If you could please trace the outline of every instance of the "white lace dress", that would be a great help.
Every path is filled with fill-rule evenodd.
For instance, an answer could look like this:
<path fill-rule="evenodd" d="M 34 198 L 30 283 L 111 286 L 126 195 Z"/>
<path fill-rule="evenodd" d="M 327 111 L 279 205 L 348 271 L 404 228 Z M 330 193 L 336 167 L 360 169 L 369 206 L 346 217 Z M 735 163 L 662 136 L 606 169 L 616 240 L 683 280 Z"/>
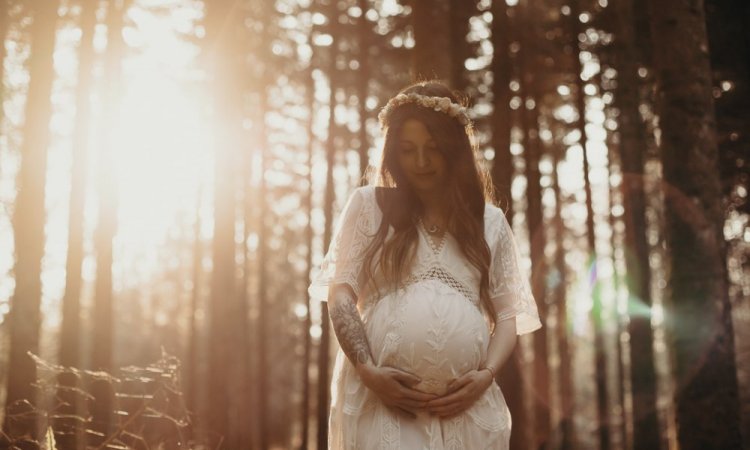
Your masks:
<path fill-rule="evenodd" d="M 451 380 L 472 369 L 478 368 L 485 358 L 489 340 L 488 323 L 479 302 L 479 273 L 464 257 L 454 238 L 446 233 L 439 245 L 419 226 L 419 240 L 413 265 L 401 289 L 384 292 L 384 282 L 379 283 L 380 292 L 373 288 L 370 280 L 365 280 L 362 268 L 365 251 L 380 225 L 382 214 L 375 198 L 375 187 L 369 186 L 356 189 L 342 212 L 331 246 L 309 289 L 312 299 L 327 300 L 329 286 L 339 283 L 348 283 L 356 294 L 372 353 L 378 365 L 396 367 L 417 375 L 423 381 L 415 388 L 424 392 L 442 394 Z M 422 412 L 413 419 L 385 407 L 375 395 L 364 386 L 343 352 L 339 349 L 332 378 L 332 401 L 329 422 L 329 449 L 402 449 L 507 449 L 511 427 L 511 417 L 499 386 L 493 383 L 478 401 L 464 413 L 450 419 L 441 419 Z M 519 256 L 510 227 L 501 209 L 488 204 L 485 210 L 485 238 L 491 250 L 490 296 L 496 306 L 498 321 L 515 319 L 518 334 L 532 332 L 541 326 L 527 280 L 519 268 Z"/>

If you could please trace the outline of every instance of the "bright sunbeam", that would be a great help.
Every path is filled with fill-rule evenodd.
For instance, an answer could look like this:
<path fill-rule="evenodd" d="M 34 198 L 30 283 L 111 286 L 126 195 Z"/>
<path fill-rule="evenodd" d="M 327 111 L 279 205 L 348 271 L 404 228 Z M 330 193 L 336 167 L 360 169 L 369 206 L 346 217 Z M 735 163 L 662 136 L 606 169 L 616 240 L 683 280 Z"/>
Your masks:
<path fill-rule="evenodd" d="M 147 277 L 158 269 L 158 247 L 169 233 L 190 233 L 184 228 L 192 226 L 197 199 L 202 187 L 207 187 L 212 179 L 213 160 L 205 101 L 207 97 L 198 88 L 195 64 L 198 49 L 177 37 L 176 30 L 186 28 L 182 21 L 193 19 L 179 14 L 168 19 L 134 8 L 131 13 L 135 25 L 124 30 L 123 36 L 127 45 L 138 48 L 138 52 L 124 63 L 122 101 L 117 127 L 113 130 L 117 186 L 119 195 L 118 227 L 116 245 L 121 252 L 117 258 L 123 266 L 131 270 L 136 266 L 140 276 Z M 182 74 L 182 79 L 176 79 L 174 74 Z"/>

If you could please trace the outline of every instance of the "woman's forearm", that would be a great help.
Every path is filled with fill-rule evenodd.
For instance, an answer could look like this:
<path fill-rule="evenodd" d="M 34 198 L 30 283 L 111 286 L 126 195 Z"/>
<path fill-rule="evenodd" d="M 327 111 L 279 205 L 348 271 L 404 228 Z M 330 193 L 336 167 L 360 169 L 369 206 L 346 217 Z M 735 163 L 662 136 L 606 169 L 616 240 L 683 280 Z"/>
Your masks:
<path fill-rule="evenodd" d="M 491 335 L 486 358 L 480 368 L 490 368 L 495 377 L 507 361 L 512 353 L 517 341 L 516 326 L 514 319 L 508 319 L 497 323 L 494 330 L 493 334 Z"/>
<path fill-rule="evenodd" d="M 355 294 L 347 285 L 335 285 L 329 297 L 329 313 L 334 331 L 343 352 L 356 368 L 360 364 L 367 364 L 373 361 L 363 322 L 356 305 L 357 301 Z"/>

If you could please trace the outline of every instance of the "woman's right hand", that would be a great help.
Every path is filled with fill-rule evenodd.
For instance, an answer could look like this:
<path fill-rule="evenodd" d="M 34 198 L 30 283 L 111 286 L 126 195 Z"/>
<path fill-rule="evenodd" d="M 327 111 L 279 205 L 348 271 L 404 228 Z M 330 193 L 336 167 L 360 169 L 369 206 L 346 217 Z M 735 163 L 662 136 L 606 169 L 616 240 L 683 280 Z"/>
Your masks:
<path fill-rule="evenodd" d="M 424 410 L 427 402 L 438 397 L 433 394 L 428 394 L 411 388 L 421 381 L 416 375 L 391 367 L 378 367 L 372 364 L 357 364 L 357 371 L 364 385 L 375 393 L 385 405 L 399 410 L 414 418 L 417 411 Z"/>

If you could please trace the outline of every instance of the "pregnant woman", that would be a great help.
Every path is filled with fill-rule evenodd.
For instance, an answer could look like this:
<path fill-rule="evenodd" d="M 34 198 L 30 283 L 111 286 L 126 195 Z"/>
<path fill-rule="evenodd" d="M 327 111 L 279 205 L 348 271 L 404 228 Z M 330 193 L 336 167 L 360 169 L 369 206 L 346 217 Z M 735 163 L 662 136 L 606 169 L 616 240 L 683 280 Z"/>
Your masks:
<path fill-rule="evenodd" d="M 388 102 L 379 115 L 385 138 L 379 177 L 375 185 L 358 188 L 350 197 L 339 220 L 332 244 L 309 290 L 314 299 L 329 301 L 330 317 L 341 348 L 334 367 L 329 442 L 330 449 L 507 449 L 512 420 L 495 375 L 511 354 L 518 334 L 529 333 L 541 326 L 528 282 L 519 269 L 519 256 L 509 224 L 501 210 L 492 204 L 492 191 L 475 153 L 471 123 L 464 107 L 447 87 L 437 82 L 423 82 L 408 87 Z"/>

